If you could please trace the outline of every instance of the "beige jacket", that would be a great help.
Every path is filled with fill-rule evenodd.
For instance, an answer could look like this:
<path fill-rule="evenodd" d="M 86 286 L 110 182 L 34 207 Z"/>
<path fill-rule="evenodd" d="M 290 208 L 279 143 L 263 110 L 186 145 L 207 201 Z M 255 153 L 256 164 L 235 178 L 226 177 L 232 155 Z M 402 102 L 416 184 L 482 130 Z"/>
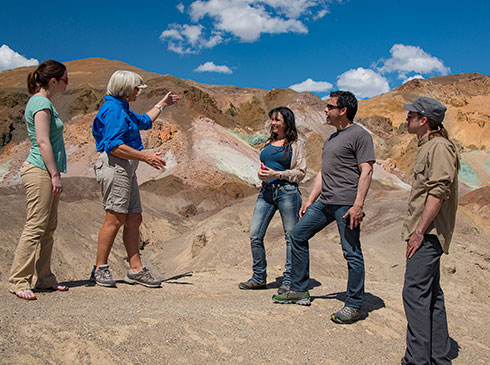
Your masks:
<path fill-rule="evenodd" d="M 403 232 L 403 239 L 408 240 L 415 230 L 422 215 L 427 197 L 429 194 L 444 201 L 438 214 L 425 233 L 437 235 L 443 250 L 447 255 L 455 225 L 456 213 L 458 201 L 458 185 L 457 150 L 453 143 L 442 137 L 437 136 L 429 140 L 429 136 L 425 136 L 419 142 L 415 164 L 413 170 L 412 187 Z"/>
<path fill-rule="evenodd" d="M 292 153 L 290 169 L 280 172 L 280 179 L 289 181 L 289 182 L 297 184 L 303 180 L 306 174 L 306 159 L 304 145 L 304 141 L 299 139 L 291 145 L 292 149 Z"/>

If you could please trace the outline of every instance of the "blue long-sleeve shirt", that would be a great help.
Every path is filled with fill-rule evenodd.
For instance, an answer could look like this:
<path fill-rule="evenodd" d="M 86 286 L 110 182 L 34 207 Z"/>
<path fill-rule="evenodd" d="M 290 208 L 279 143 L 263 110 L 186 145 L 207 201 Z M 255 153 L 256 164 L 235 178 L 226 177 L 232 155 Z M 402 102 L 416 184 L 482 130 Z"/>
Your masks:
<path fill-rule="evenodd" d="M 105 96 L 105 101 L 96 116 L 93 123 L 92 132 L 96 142 L 96 148 L 98 152 L 104 151 L 109 154 L 116 147 L 123 144 L 137 150 L 142 150 L 143 146 L 139 130 L 144 130 L 152 128 L 152 119 L 146 114 L 139 114 L 132 112 L 129 108 L 129 104 L 124 100 L 111 96 Z"/>

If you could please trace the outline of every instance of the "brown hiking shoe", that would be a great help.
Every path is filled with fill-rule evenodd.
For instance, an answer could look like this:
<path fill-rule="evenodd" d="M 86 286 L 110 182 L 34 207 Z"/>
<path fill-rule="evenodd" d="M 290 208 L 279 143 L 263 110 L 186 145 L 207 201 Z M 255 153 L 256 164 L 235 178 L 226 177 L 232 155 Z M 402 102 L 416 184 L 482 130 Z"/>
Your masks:
<path fill-rule="evenodd" d="M 254 279 L 249 279 L 248 281 L 239 283 L 239 289 L 246 290 L 266 289 L 266 284 L 264 283 L 259 283 L 253 280 Z"/>

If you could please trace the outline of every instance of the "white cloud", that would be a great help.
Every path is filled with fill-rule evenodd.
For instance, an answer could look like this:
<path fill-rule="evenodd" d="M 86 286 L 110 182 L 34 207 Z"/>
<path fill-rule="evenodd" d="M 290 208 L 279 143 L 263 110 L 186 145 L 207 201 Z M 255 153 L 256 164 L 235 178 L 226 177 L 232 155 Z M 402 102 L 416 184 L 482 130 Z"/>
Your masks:
<path fill-rule="evenodd" d="M 318 12 L 318 13 L 313 16 L 313 20 L 315 20 L 315 21 L 324 17 L 328 12 L 328 10 L 327 9 L 323 9 Z"/>
<path fill-rule="evenodd" d="M 215 65 L 214 62 L 208 61 L 194 69 L 195 72 L 214 72 L 221 73 L 230 74 L 233 72 L 232 71 L 228 66 L 224 65 Z"/>
<path fill-rule="evenodd" d="M 401 79 L 406 78 L 406 74 L 409 72 L 415 72 L 423 74 L 431 73 L 435 72 L 446 76 L 450 72 L 450 68 L 445 66 L 441 60 L 427 53 L 421 47 L 399 44 L 394 44 L 390 51 L 392 57 L 385 61 L 381 60 L 383 66 L 379 68 L 379 72 L 398 72 Z"/>
<path fill-rule="evenodd" d="M 244 42 L 256 42 L 262 34 L 297 33 L 304 34 L 308 33 L 308 29 L 304 22 L 319 19 L 328 14 L 327 0 L 195 0 L 188 7 L 192 23 L 200 25 L 172 25 L 163 32 L 159 39 L 169 42 L 169 49 L 181 53 L 197 53 L 203 48 L 210 48 L 231 38 L 235 37 Z M 201 31 L 198 41 L 183 34 L 183 29 L 199 27 Z M 177 30 L 183 39 L 177 41 L 166 32 Z M 209 26 L 203 28 L 204 23 Z"/>
<path fill-rule="evenodd" d="M 213 19 L 215 28 L 220 31 L 232 34 L 244 42 L 252 42 L 257 40 L 262 33 L 285 33 L 289 32 L 302 33 L 307 33 L 307 28 L 299 21 L 294 18 L 285 19 L 280 16 L 276 16 L 264 6 L 266 2 L 250 1 L 244 0 L 240 1 L 236 0 L 211 0 L 207 1 L 196 1 L 191 4 L 190 8 L 190 12 L 192 20 L 197 22 L 208 16 Z M 271 4 L 270 6 L 275 6 L 282 10 L 283 4 Z"/>
<path fill-rule="evenodd" d="M 366 69 L 359 67 L 360 68 L 348 70 L 339 76 L 338 77 L 337 85 L 339 89 L 351 91 L 358 97 L 363 98 L 369 98 L 386 92 L 390 90 L 388 82 L 386 78 L 371 69 Z"/>
<path fill-rule="evenodd" d="M 333 86 L 331 83 L 322 81 L 315 81 L 310 78 L 309 78 L 304 81 L 300 83 L 289 86 L 289 88 L 294 90 L 298 92 L 302 92 L 306 91 L 313 92 L 324 92 L 330 90 Z"/>
<path fill-rule="evenodd" d="M 414 75 L 405 79 L 402 83 L 403 84 L 409 81 L 416 79 L 424 79 L 424 77 L 422 75 L 418 74 L 416 75 Z"/>
<path fill-rule="evenodd" d="M 183 3 L 179 3 L 176 7 L 180 13 L 184 13 L 184 11 L 185 7 L 184 7 Z"/>
<path fill-rule="evenodd" d="M 204 28 L 200 25 L 186 25 L 173 24 L 169 26 L 169 28 L 161 33 L 160 40 L 168 42 L 168 49 L 179 54 L 197 53 L 202 49 L 211 48 L 224 41 L 220 34 L 213 34 L 208 38 L 202 35 L 202 30 Z"/>
<path fill-rule="evenodd" d="M 3 44 L 0 48 L 0 71 L 11 69 L 24 66 L 30 66 L 39 65 L 39 60 L 32 58 L 28 59 L 16 52 L 9 48 L 7 45 Z"/>

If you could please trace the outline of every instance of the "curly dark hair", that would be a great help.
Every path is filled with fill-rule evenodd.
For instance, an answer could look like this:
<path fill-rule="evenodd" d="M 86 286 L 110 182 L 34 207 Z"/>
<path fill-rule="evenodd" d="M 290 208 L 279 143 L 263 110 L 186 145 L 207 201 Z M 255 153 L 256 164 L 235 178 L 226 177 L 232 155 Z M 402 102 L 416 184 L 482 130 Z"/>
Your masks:
<path fill-rule="evenodd" d="M 295 123 L 295 117 L 293 112 L 290 108 L 283 106 L 272 109 L 269 112 L 269 118 L 271 119 L 278 114 L 282 114 L 285 124 L 285 136 L 286 142 L 285 140 L 284 146 L 288 146 L 295 142 L 298 138 L 298 134 Z M 278 135 L 272 131 L 272 125 L 270 131 L 270 136 L 266 142 L 266 145 L 276 140 Z"/>
<path fill-rule="evenodd" d="M 342 108 L 346 106 L 347 110 L 346 117 L 352 122 L 357 112 L 358 106 L 358 102 L 354 94 L 348 91 L 335 91 L 330 93 L 330 97 L 337 97 L 337 105 Z"/>

